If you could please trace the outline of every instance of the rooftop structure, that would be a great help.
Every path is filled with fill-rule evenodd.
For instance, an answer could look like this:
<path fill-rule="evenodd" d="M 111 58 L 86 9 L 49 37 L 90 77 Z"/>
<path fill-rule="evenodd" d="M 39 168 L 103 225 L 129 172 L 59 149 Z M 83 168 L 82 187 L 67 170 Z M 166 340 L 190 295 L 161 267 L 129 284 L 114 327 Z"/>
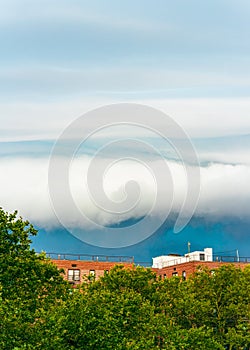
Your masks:
<path fill-rule="evenodd" d="M 239 268 L 243 268 L 250 263 L 250 257 L 239 257 L 238 250 L 236 256 L 214 255 L 212 248 L 206 248 L 202 251 L 196 251 L 188 253 L 183 256 L 176 254 L 171 254 L 155 257 L 153 259 L 153 263 L 152 270 L 163 279 L 175 276 L 179 276 L 185 279 L 191 275 L 200 267 L 206 267 L 213 270 L 223 265 L 234 264 Z M 145 266 L 145 263 L 134 262 L 134 257 L 128 256 L 114 256 L 100 255 L 78 254 L 56 253 L 47 253 L 47 256 L 51 258 L 54 264 L 65 271 L 64 278 L 68 280 L 71 284 L 76 285 L 82 283 L 86 277 L 91 276 L 98 279 L 116 265 L 122 265 L 128 268 L 132 268 L 136 265 Z"/>
<path fill-rule="evenodd" d="M 208 261 L 213 261 L 213 252 L 212 248 L 205 248 L 204 251 L 196 251 L 188 253 L 183 256 L 171 254 L 167 255 L 165 255 L 153 258 L 153 268 L 161 269 L 165 267 L 181 264 L 194 261 L 203 261 L 201 262 Z"/>
<path fill-rule="evenodd" d="M 227 256 L 213 255 L 213 251 L 212 248 L 205 248 L 204 251 L 198 251 L 190 252 L 183 256 L 172 254 L 161 256 L 153 258 L 153 264 L 152 269 L 162 278 L 168 278 L 174 276 L 179 276 L 185 279 L 194 273 L 198 268 L 202 267 L 206 267 L 211 270 L 213 270 L 223 265 L 231 264 L 235 264 L 238 268 L 243 268 L 250 263 L 250 257 L 239 257 L 238 251 L 236 251 L 236 256 Z"/>

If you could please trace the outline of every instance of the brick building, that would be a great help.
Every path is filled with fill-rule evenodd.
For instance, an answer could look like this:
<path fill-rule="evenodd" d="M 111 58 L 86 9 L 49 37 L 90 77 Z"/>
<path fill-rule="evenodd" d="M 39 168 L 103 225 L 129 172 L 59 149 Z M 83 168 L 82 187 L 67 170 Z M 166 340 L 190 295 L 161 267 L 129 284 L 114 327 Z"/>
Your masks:
<path fill-rule="evenodd" d="M 224 265 L 233 264 L 240 268 L 244 269 L 249 262 L 228 262 L 220 261 L 216 262 L 216 261 L 212 262 L 196 261 L 189 261 L 191 262 L 186 262 L 173 266 L 163 267 L 165 268 L 160 269 L 152 268 L 153 272 L 154 271 L 163 278 L 168 278 L 174 276 L 180 276 L 184 279 L 188 278 L 191 274 L 192 274 L 200 267 L 207 267 L 211 270 L 213 270 L 220 267 Z"/>
<path fill-rule="evenodd" d="M 207 267 L 211 270 L 218 268 L 223 265 L 233 264 L 243 269 L 246 265 L 250 263 L 250 258 L 239 258 L 239 256 L 214 256 L 213 253 L 212 248 L 205 248 L 204 251 L 197 251 L 191 252 L 182 256 L 175 254 L 166 255 L 153 258 L 153 264 L 152 269 L 159 275 L 163 278 L 168 278 L 174 276 L 180 276 L 184 279 L 188 278 L 192 274 L 200 267 Z"/>
<path fill-rule="evenodd" d="M 82 283 L 86 277 L 91 276 L 98 278 L 106 273 L 109 273 L 109 270 L 116 265 L 122 265 L 132 269 L 134 262 L 133 257 L 125 256 L 105 256 L 101 255 L 97 256 L 93 255 L 83 255 L 49 253 L 47 255 L 51 258 L 53 263 L 60 269 L 63 269 L 65 273 L 64 278 L 74 285 Z"/>
<path fill-rule="evenodd" d="M 250 258 L 246 258 L 219 256 L 213 256 L 212 248 L 205 248 L 204 251 L 195 251 L 182 256 L 175 254 L 166 255 L 153 258 L 152 270 L 158 275 L 165 279 L 174 276 L 180 276 L 185 279 L 195 272 L 199 266 L 205 266 L 212 270 L 224 265 L 230 264 L 234 264 L 238 267 L 243 268 L 250 263 Z M 91 276 L 98 278 L 106 273 L 108 273 L 111 268 L 118 264 L 121 264 L 126 267 L 131 268 L 134 266 L 134 261 L 133 257 L 123 256 L 98 256 L 82 255 L 64 254 L 48 253 L 47 255 L 52 258 L 52 260 L 58 268 L 62 268 L 65 272 L 65 278 L 74 285 L 80 284 L 86 277 Z"/>

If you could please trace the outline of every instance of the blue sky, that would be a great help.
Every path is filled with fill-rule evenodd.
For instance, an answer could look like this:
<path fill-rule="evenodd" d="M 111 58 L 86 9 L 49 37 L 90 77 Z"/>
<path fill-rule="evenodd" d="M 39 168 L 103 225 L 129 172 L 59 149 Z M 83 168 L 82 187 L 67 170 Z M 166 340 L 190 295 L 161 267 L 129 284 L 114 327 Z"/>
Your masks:
<path fill-rule="evenodd" d="M 205 131 L 210 135 L 220 136 L 224 134 L 245 133 L 250 129 L 249 83 L 250 79 L 249 56 L 249 17 L 250 7 L 248 1 L 211 1 L 207 2 L 193 1 L 186 2 L 158 1 L 118 1 L 15 1 L 1 1 L 0 28 L 0 104 L 3 121 L 1 138 L 5 140 L 34 138 L 56 138 L 62 129 L 75 118 L 90 109 L 107 103 L 132 101 L 146 103 L 161 109 L 170 114 L 192 135 L 199 136 Z M 236 126 L 232 121 L 239 110 Z M 211 124 L 217 124 L 211 131 Z"/>
<path fill-rule="evenodd" d="M 11 1 L 1 1 L 1 29 L 0 33 L 1 53 L 1 95 L 5 102 L 15 98 L 33 102 L 37 100 L 48 101 L 59 99 L 64 95 L 68 98 L 92 95 L 99 97 L 129 98 L 144 97 L 219 97 L 223 96 L 234 97 L 247 96 L 249 92 L 249 43 L 248 36 L 250 28 L 249 19 L 250 7 L 248 1 L 211 1 L 207 2 L 193 1 L 186 2 L 154 1 L 90 1 Z"/>
<path fill-rule="evenodd" d="M 51 220 L 46 189 L 46 178 L 48 159 L 54 141 L 74 119 L 95 107 L 118 102 L 135 102 L 152 106 L 165 112 L 184 128 L 193 141 L 200 159 L 203 181 L 201 206 L 196 215 L 201 219 L 200 228 L 204 231 L 203 220 L 205 216 L 216 226 L 215 233 L 222 226 L 222 235 L 227 235 L 228 219 L 233 220 L 235 226 L 245 232 L 249 219 L 248 210 L 250 203 L 249 175 L 250 119 L 250 46 L 249 42 L 250 24 L 250 4 L 247 0 L 191 1 L 148 0 L 144 1 L 63 1 L 0 0 L 0 140 L 1 180 L 0 197 L 3 207 L 9 210 L 19 209 L 21 213 L 37 223 L 43 229 L 47 228 L 46 222 Z M 237 244 L 245 248 L 239 232 L 234 239 L 228 234 L 227 248 L 235 248 Z M 40 200 L 43 213 L 31 202 Z M 100 139 L 92 142 L 93 150 L 99 145 Z M 154 144 L 164 152 L 164 147 L 155 140 Z M 162 244 L 159 238 L 155 254 Z M 46 247 L 51 243 L 46 235 Z M 109 133 L 103 139 L 109 139 Z M 92 154 L 88 148 L 86 154 Z M 11 175 L 5 176 L 7 170 Z M 42 239 L 39 248 L 44 244 Z"/>

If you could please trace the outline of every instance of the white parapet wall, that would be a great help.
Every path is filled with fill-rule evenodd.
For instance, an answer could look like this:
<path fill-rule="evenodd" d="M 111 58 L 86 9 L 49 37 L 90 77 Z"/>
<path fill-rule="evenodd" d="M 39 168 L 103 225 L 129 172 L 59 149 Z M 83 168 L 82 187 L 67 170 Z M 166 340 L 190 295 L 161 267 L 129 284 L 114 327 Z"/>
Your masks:
<path fill-rule="evenodd" d="M 204 251 L 194 251 L 184 255 L 186 256 L 180 256 L 166 255 L 160 256 L 153 258 L 153 263 L 152 267 L 161 269 L 161 268 L 169 266 L 172 266 L 192 261 L 213 261 L 213 252 L 212 248 L 205 248 Z"/>

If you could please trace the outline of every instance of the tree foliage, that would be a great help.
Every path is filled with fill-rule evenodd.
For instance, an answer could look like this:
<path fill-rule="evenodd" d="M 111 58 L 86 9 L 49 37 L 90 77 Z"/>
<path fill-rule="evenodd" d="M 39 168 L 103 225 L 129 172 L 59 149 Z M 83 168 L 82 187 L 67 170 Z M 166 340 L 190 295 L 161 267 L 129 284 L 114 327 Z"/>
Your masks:
<path fill-rule="evenodd" d="M 0 307 L 1 318 L 0 327 L 0 349 L 12 349 L 17 345 L 22 344 L 26 346 L 35 336 L 35 330 L 37 321 L 42 319 L 45 311 L 49 311 L 62 300 L 68 287 L 56 266 L 49 261 L 44 254 L 38 255 L 30 247 L 31 239 L 37 232 L 34 228 L 28 221 L 18 217 L 16 212 L 10 214 L 5 212 L 0 207 L 0 294 L 1 292 Z"/>
<path fill-rule="evenodd" d="M 37 255 L 30 247 L 31 239 L 37 232 L 30 223 L 17 216 L 17 212 L 10 214 L 0 210 L 0 349 L 29 350 L 87 349 L 148 350 L 160 349 L 177 350 L 214 350 L 218 349 L 245 350 L 250 348 L 250 270 L 249 266 L 242 270 L 232 265 L 224 266 L 213 271 L 206 269 L 200 269 L 191 277 L 185 281 L 177 277 L 161 280 L 152 270 L 140 267 L 128 268 L 117 266 L 98 280 L 88 279 L 77 289 L 72 289 L 68 283 L 63 280 L 61 273 L 44 255 Z"/>

